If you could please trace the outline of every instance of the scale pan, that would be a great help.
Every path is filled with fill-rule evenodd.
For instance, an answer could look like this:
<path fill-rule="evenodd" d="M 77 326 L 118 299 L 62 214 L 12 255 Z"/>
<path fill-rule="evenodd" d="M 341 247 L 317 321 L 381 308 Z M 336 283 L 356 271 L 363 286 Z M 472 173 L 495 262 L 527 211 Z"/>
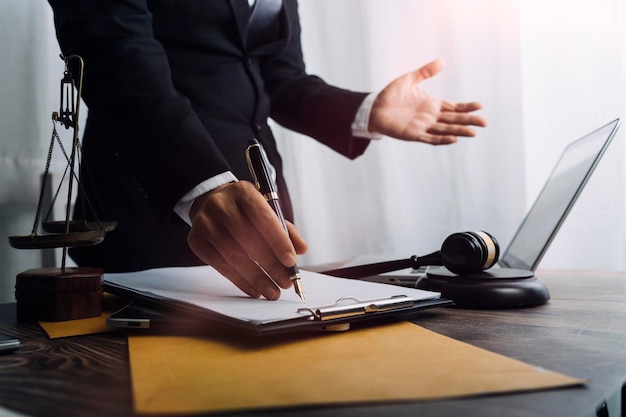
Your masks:
<path fill-rule="evenodd" d="M 99 221 L 101 222 L 93 221 L 88 222 L 81 220 L 73 220 L 69 222 L 69 233 L 93 231 L 102 231 L 109 232 L 113 230 L 117 227 L 117 221 Z M 50 221 L 41 223 L 42 228 L 45 232 L 59 234 L 57 233 L 65 234 L 66 230 L 66 221 Z"/>
<path fill-rule="evenodd" d="M 93 245 L 100 243 L 105 239 L 106 231 L 103 230 L 67 233 L 57 233 L 37 235 L 13 236 L 9 236 L 9 242 L 12 247 L 19 249 L 39 249 L 52 248 L 71 247 Z"/>

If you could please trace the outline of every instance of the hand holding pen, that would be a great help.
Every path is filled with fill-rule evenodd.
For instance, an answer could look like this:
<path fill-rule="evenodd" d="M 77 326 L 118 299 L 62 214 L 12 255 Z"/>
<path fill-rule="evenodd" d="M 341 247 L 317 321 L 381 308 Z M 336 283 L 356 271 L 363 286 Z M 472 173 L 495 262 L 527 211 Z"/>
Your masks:
<path fill-rule="evenodd" d="M 306 252 L 306 244 L 295 226 L 287 221 L 288 236 L 277 216 L 253 184 L 245 180 L 226 184 L 197 198 L 192 206 L 190 215 L 192 224 L 188 239 L 189 246 L 202 261 L 212 266 L 244 292 L 254 298 L 262 297 L 273 300 L 280 298 L 280 289 L 290 288 L 292 284 L 287 269 L 296 263 L 296 255 Z"/>

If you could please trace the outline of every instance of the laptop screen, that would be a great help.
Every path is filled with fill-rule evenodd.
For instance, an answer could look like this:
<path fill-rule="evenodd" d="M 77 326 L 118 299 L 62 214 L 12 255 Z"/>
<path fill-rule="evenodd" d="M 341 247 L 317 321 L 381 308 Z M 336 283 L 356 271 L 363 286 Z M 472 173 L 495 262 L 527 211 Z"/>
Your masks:
<path fill-rule="evenodd" d="M 535 270 L 585 185 L 617 130 L 619 125 L 619 119 L 615 120 L 568 145 L 561 156 L 539 195 L 516 232 L 512 240 L 503 255 L 500 264 L 505 267 L 531 270 Z"/>

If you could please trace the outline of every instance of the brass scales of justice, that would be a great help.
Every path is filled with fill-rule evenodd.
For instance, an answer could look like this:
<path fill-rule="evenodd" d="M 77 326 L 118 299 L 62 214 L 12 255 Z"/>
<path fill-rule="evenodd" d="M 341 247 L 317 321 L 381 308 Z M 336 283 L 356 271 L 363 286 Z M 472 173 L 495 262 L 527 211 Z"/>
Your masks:
<path fill-rule="evenodd" d="M 42 249 L 59 248 L 63 249 L 60 267 L 45 267 L 27 270 L 16 276 L 15 295 L 17 303 L 17 319 L 23 321 L 59 321 L 100 316 L 102 307 L 102 291 L 103 269 L 96 267 L 66 267 L 68 248 L 102 243 L 108 231 L 114 230 L 117 225 L 116 221 L 100 221 L 82 188 L 80 171 L 81 148 L 79 140 L 79 117 L 84 65 L 83 59 L 77 55 L 62 56 L 65 66 L 60 85 L 60 110 L 52 113 L 53 126 L 33 229 L 28 236 L 9 236 L 9 242 L 12 247 L 19 249 Z M 47 188 L 51 186 L 49 172 L 55 144 L 60 148 L 67 163 L 61 179 L 48 207 L 43 206 Z M 77 198 L 82 198 L 95 220 L 71 220 L 72 202 L 75 182 L 77 186 Z M 64 220 L 59 221 L 49 220 L 53 213 L 53 207 L 65 183 L 67 187 L 67 201 Z M 56 129 L 57 123 L 73 131 L 71 148 L 68 154 Z M 79 72 L 75 83 L 70 68 L 71 61 L 75 62 Z"/>

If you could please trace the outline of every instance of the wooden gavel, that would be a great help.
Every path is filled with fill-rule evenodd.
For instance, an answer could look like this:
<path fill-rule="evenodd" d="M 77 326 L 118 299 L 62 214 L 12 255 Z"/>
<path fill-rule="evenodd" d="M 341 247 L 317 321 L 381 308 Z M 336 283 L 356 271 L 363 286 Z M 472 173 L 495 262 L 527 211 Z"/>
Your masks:
<path fill-rule="evenodd" d="M 429 265 L 436 265 L 445 266 L 449 271 L 459 275 L 464 275 L 482 271 L 492 267 L 499 259 L 499 246 L 495 238 L 483 231 L 456 232 L 445 239 L 440 250 L 424 256 L 419 257 L 414 255 L 408 259 L 404 259 L 335 269 L 322 272 L 322 273 L 333 276 L 358 279 L 407 268 L 417 268 Z"/>

